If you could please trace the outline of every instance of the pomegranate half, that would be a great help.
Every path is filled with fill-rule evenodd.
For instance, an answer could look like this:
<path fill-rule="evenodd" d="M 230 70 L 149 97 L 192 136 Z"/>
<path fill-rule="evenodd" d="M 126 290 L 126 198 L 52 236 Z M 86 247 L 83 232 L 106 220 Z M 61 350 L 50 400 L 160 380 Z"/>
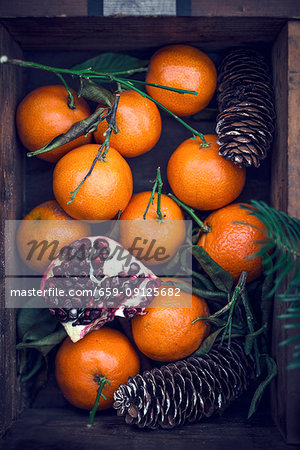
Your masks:
<path fill-rule="evenodd" d="M 156 275 L 132 255 L 119 243 L 105 236 L 82 238 L 64 247 L 51 263 L 43 276 L 41 287 L 46 304 L 52 314 L 61 322 L 72 341 L 76 342 L 93 330 L 98 329 L 116 316 L 130 318 L 139 315 L 145 314 L 145 309 L 154 297 L 156 288 L 160 287 L 161 281 Z"/>

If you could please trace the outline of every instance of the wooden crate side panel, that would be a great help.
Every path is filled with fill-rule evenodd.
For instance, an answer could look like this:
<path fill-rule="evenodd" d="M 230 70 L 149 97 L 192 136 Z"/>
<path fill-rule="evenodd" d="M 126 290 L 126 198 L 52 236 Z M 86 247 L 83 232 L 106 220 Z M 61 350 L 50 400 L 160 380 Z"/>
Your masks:
<path fill-rule="evenodd" d="M 300 18 L 300 2 L 293 0 L 249 0 L 245 1 L 239 0 L 222 1 L 222 0 L 215 1 L 209 0 L 191 0 L 191 16 L 210 16 L 233 17 L 272 17 L 295 18 Z"/>
<path fill-rule="evenodd" d="M 1 119 L 0 136 L 0 254 L 1 267 L 0 272 L 0 389 L 0 435 L 8 427 L 19 411 L 20 405 L 20 391 L 16 374 L 16 356 L 15 345 L 16 341 L 15 310 L 11 309 L 5 309 L 4 272 L 5 219 L 11 219 L 20 218 L 23 199 L 24 162 L 17 142 L 15 127 L 14 114 L 16 105 L 20 100 L 22 93 L 22 71 L 16 67 L 2 64 L 0 68 L 0 115 Z M 22 52 L 19 47 L 0 24 L 0 54 L 21 58 Z"/>
<path fill-rule="evenodd" d="M 294 0 L 249 0 L 245 1 L 237 0 L 224 1 L 220 0 L 147 0 L 140 1 L 98 0 L 53 0 L 50 2 L 47 0 L 23 1 L 25 0 L 2 0 L 0 6 L 0 17 L 54 17 L 59 16 L 78 17 L 85 17 L 89 15 L 103 15 L 107 16 L 116 15 L 149 15 L 153 16 L 178 15 L 186 15 L 206 17 L 265 17 L 300 18 L 300 3 Z"/>
<path fill-rule="evenodd" d="M 300 30 L 300 22 L 289 22 L 281 32 L 274 46 L 272 54 L 277 115 L 277 126 L 272 157 L 272 174 L 271 201 L 273 206 L 286 212 L 291 216 L 300 218 L 299 197 L 300 180 L 299 123 L 298 125 L 300 106 L 300 64 L 299 60 Z M 300 433 L 298 421 L 300 414 L 300 396 L 299 371 L 289 371 L 285 368 L 292 357 L 292 346 L 286 347 L 278 347 L 279 343 L 292 336 L 294 331 L 283 329 L 284 320 L 279 320 L 278 316 L 284 313 L 287 305 L 275 298 L 274 302 L 273 337 L 273 354 L 278 366 L 278 375 L 272 386 L 272 401 L 274 418 L 282 434 L 289 443 L 300 443 Z"/>
<path fill-rule="evenodd" d="M 288 214 L 293 217 L 300 219 L 300 132 L 299 118 L 300 114 L 300 22 L 293 21 L 288 24 L 289 35 L 288 36 L 289 49 L 288 56 L 288 175 Z"/>
<path fill-rule="evenodd" d="M 271 45 L 287 20 L 281 18 L 213 17 L 125 17 L 56 17 L 52 18 L 42 17 L 38 19 L 32 18 L 0 18 L 0 23 L 3 23 L 15 40 L 20 43 L 23 50 L 86 51 L 104 52 L 111 51 L 119 52 L 134 51 L 147 48 L 155 48 L 168 44 L 186 43 L 192 45 L 197 42 L 206 51 L 227 49 L 227 47 L 259 43 L 266 45 Z"/>

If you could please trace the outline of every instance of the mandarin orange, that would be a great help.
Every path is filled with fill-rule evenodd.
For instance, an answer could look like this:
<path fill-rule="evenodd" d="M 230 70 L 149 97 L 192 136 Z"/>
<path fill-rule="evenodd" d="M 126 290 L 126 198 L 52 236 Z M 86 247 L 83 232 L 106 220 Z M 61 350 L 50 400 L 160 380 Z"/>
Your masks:
<path fill-rule="evenodd" d="M 113 394 L 120 384 L 125 384 L 129 376 L 134 377 L 139 371 L 140 366 L 139 359 L 136 352 L 126 336 L 116 330 L 106 327 L 100 329 L 92 332 L 74 344 L 68 336 L 58 350 L 55 363 L 56 372 L 56 379 L 61 390 L 66 399 L 73 405 L 79 408 L 91 410 L 95 402 L 99 385 L 102 377 L 106 377 L 111 384 L 106 384 L 102 392 L 106 399 L 101 398 L 99 403 L 98 410 L 103 410 L 111 407 L 113 402 Z"/>
<path fill-rule="evenodd" d="M 126 157 L 132 157 L 140 155 L 149 151 L 156 145 L 161 133 L 161 118 L 158 109 L 154 103 L 133 90 L 121 92 L 116 115 L 116 119 L 119 130 L 117 134 L 111 133 L 110 145 Z M 102 121 L 98 126 L 97 130 L 94 134 L 95 141 L 102 144 L 105 138 L 104 134 L 108 126 L 106 121 Z"/>
<path fill-rule="evenodd" d="M 205 233 L 201 235 L 197 244 L 205 249 L 212 259 L 232 275 L 235 282 L 237 282 L 243 270 L 248 272 L 247 282 L 250 282 L 258 278 L 262 273 L 262 258 L 258 256 L 253 258 L 260 248 L 258 241 L 266 239 L 266 227 L 260 220 L 246 210 L 241 208 L 239 203 L 235 203 L 215 211 L 208 216 L 204 222 L 211 227 L 211 232 Z"/>
<path fill-rule="evenodd" d="M 145 263 L 151 265 L 163 263 L 171 259 L 184 241 L 185 237 L 185 228 L 184 217 L 180 208 L 173 200 L 166 195 L 161 194 L 161 213 L 164 218 L 162 222 L 157 218 L 157 206 L 158 194 L 155 193 L 153 202 L 151 203 L 145 219 L 142 219 L 151 196 L 151 190 L 133 195 L 127 207 L 121 215 L 119 224 L 120 228 L 121 242 L 124 247 L 128 249 L 134 249 L 131 253 Z"/>
<path fill-rule="evenodd" d="M 98 160 L 95 165 L 91 174 L 86 180 L 78 191 L 73 202 L 68 204 L 71 198 L 71 194 L 79 185 L 91 167 L 99 149 L 99 145 L 93 144 L 89 144 L 75 149 L 71 151 L 58 161 L 55 168 L 53 176 L 53 189 L 56 199 L 63 209 L 72 217 L 76 219 L 87 220 L 109 220 L 114 218 L 118 214 L 119 210 L 125 209 L 132 195 L 133 187 L 132 173 L 129 166 L 123 157 L 115 149 L 110 148 L 105 158 L 105 161 Z"/>
<path fill-rule="evenodd" d="M 188 94 L 182 94 L 151 86 L 146 86 L 147 92 L 155 99 L 174 113 L 180 116 L 184 116 L 194 114 L 200 111 L 206 107 L 210 101 L 216 89 L 217 78 L 217 74 L 215 66 L 211 59 L 203 52 L 194 47 L 186 45 L 171 45 L 162 48 L 155 53 L 151 58 L 146 80 L 147 82 L 180 89 L 196 91 L 198 95 Z"/>
<path fill-rule="evenodd" d="M 90 227 L 88 224 L 73 220 L 59 205 L 55 200 L 51 200 L 38 205 L 25 216 L 18 229 L 16 238 L 19 253 L 23 261 L 32 269 L 40 273 L 43 273 L 51 261 L 61 248 L 80 238 L 90 235 Z"/>
<path fill-rule="evenodd" d="M 196 139 L 187 139 L 178 147 L 169 159 L 167 171 L 169 183 L 175 195 L 183 202 L 196 209 L 205 210 L 211 210 L 220 208 L 235 200 L 241 192 L 244 186 L 246 177 L 246 169 L 238 167 L 231 161 L 225 159 L 218 154 L 219 147 L 216 135 L 205 135 L 205 138 L 209 145 L 207 148 L 202 147 L 202 142 L 198 136 Z"/>
<path fill-rule="evenodd" d="M 52 86 L 43 86 L 31 92 L 22 100 L 17 109 L 16 116 L 16 122 L 19 137 L 25 147 L 31 151 L 36 151 L 48 143 L 57 136 L 67 131 L 73 124 L 86 118 L 91 114 L 90 108 L 83 98 L 78 98 L 73 90 L 75 104 L 73 109 L 69 108 L 68 93 L 64 86 L 56 85 Z M 55 162 L 68 152 L 77 147 L 91 142 L 93 136 L 89 135 L 87 137 L 82 136 L 66 144 L 48 152 L 37 155 L 40 158 L 46 161 Z"/>
<path fill-rule="evenodd" d="M 188 356 L 192 353 L 197 350 L 204 338 L 208 335 L 210 327 L 204 320 L 199 320 L 193 323 L 198 317 L 205 317 L 209 316 L 209 310 L 206 301 L 202 298 L 180 290 L 178 297 L 174 286 L 162 285 L 159 289 L 159 294 L 151 303 L 147 310 L 147 314 L 132 319 L 132 327 L 133 337 L 138 348 L 147 356 L 154 360 L 166 362 L 182 359 Z M 162 281 L 182 282 L 180 280 L 171 278 L 162 278 Z"/>

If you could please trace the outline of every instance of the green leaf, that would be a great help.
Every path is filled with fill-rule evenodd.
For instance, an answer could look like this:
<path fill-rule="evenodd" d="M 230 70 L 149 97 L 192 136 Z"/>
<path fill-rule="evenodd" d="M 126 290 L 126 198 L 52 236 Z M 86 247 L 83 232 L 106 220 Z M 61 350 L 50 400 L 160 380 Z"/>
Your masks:
<path fill-rule="evenodd" d="M 266 388 L 272 380 L 277 374 L 277 366 L 274 360 L 267 354 L 262 354 L 261 357 L 264 361 L 266 363 L 267 371 L 267 376 L 259 385 L 256 390 L 252 399 L 248 414 L 248 418 L 250 418 L 255 412 Z"/>
<path fill-rule="evenodd" d="M 267 254 L 263 261 L 263 268 L 264 272 L 271 269 L 271 273 L 265 277 L 262 287 L 261 302 L 260 306 L 262 314 L 262 322 L 265 323 L 271 324 L 273 309 L 274 300 L 269 294 L 272 290 L 274 286 L 274 275 L 272 271 L 273 265 L 272 260 Z"/>
<path fill-rule="evenodd" d="M 199 348 L 191 355 L 193 356 L 199 356 L 208 353 L 214 344 L 216 340 L 219 335 L 224 329 L 226 327 L 222 327 L 220 328 L 219 328 L 214 332 L 207 337 L 201 344 Z"/>
<path fill-rule="evenodd" d="M 21 382 L 25 382 L 27 381 L 35 375 L 42 367 L 45 363 L 45 361 L 43 356 L 41 353 L 37 353 L 36 357 L 34 360 L 33 366 L 31 367 L 30 371 L 21 377 Z"/>
<path fill-rule="evenodd" d="M 208 275 L 214 284 L 219 290 L 227 293 L 231 292 L 233 285 L 233 280 L 232 276 L 214 261 L 204 249 L 204 248 L 197 245 L 192 245 L 192 253 Z"/>
<path fill-rule="evenodd" d="M 83 78 L 81 80 L 80 92 L 80 96 L 92 101 L 111 107 L 114 101 L 114 97 L 112 93 L 98 84 L 89 79 Z"/>
<path fill-rule="evenodd" d="M 19 351 L 18 356 L 18 372 L 21 376 L 22 375 L 26 372 L 27 360 L 27 350 L 25 349 L 23 349 Z"/>
<path fill-rule="evenodd" d="M 28 339 L 24 342 L 18 343 L 16 347 L 19 351 L 19 349 L 29 348 L 33 348 L 39 351 L 45 356 L 57 345 L 62 342 L 62 340 L 66 337 L 66 333 L 63 327 L 59 326 L 57 330 L 43 337 L 35 339 L 28 340 Z M 38 327 L 32 327 L 36 333 L 38 332 Z M 32 332 L 31 336 L 34 336 L 34 332 Z"/>
<path fill-rule="evenodd" d="M 88 69 L 105 74 L 122 74 L 123 77 L 131 74 L 148 65 L 149 60 L 144 60 L 133 57 L 125 54 L 111 53 L 103 53 L 95 57 L 87 60 L 83 62 L 72 67 L 72 70 L 83 70 Z"/>
<path fill-rule="evenodd" d="M 246 334 L 245 343 L 245 347 L 244 345 L 246 355 L 249 355 L 252 350 L 255 338 L 260 335 L 266 330 L 267 326 L 266 322 L 263 326 L 254 332 L 247 335 Z"/>
<path fill-rule="evenodd" d="M 182 282 L 168 280 L 163 283 L 163 285 L 169 285 L 177 287 L 181 290 L 185 292 L 200 296 L 206 299 L 218 299 L 223 298 L 221 299 L 227 298 L 226 294 L 222 292 L 216 291 L 212 291 L 204 290 L 196 288 Z"/>
<path fill-rule="evenodd" d="M 54 329 L 57 324 L 57 320 L 51 316 L 47 308 L 39 308 L 40 300 L 37 298 L 32 298 L 26 303 L 26 307 L 22 308 L 19 312 L 17 318 L 17 324 L 18 336 L 19 340 L 23 340 L 24 335 L 30 330 L 32 326 L 36 324 L 37 322 L 41 322 L 45 321 L 46 323 L 51 324 L 51 330 Z"/>
<path fill-rule="evenodd" d="M 45 153 L 55 149 L 79 137 L 96 131 L 97 127 L 102 120 L 107 116 L 103 114 L 104 108 L 99 108 L 88 117 L 77 122 L 72 125 L 66 132 L 61 134 L 57 136 L 44 146 L 37 150 L 32 152 L 28 152 L 27 155 L 29 157 L 35 156 L 39 154 Z"/>
<path fill-rule="evenodd" d="M 51 316 L 47 308 L 38 308 L 39 303 L 39 299 L 33 298 L 27 302 L 27 307 L 21 309 L 17 318 L 17 326 L 18 336 L 20 341 L 16 347 L 19 352 L 19 372 L 22 377 L 22 381 L 27 381 L 34 376 L 42 379 L 41 384 L 45 377 L 45 363 L 47 364 L 45 357 L 50 351 L 66 337 L 66 333 L 64 329 L 56 319 Z"/>
<path fill-rule="evenodd" d="M 192 276 L 193 274 L 194 280 L 196 285 L 200 284 L 199 288 L 210 290 L 214 290 L 214 285 L 208 277 L 207 275 L 203 275 L 202 273 L 194 271 L 192 271 Z"/>

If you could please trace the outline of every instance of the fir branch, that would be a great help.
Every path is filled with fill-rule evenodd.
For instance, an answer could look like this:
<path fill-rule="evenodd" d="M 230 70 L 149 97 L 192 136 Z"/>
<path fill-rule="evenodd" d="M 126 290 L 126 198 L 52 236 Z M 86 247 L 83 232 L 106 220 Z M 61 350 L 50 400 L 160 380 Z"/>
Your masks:
<path fill-rule="evenodd" d="M 286 293 L 278 296 L 281 301 L 289 303 L 289 305 L 286 310 L 285 313 L 278 316 L 279 319 L 285 319 L 285 323 L 282 327 L 286 329 L 296 330 L 300 328 L 300 281 L 297 279 L 294 293 Z M 281 342 L 279 345 L 282 346 L 294 344 L 292 360 L 287 367 L 288 370 L 295 369 L 300 369 L 300 333 L 295 332 L 292 336 Z"/>
<path fill-rule="evenodd" d="M 265 241 L 260 241 L 261 247 L 259 252 L 253 256 L 262 256 L 264 261 L 270 256 L 275 263 L 269 270 L 264 273 L 267 275 L 277 272 L 277 276 L 273 288 L 269 293 L 269 297 L 274 295 L 289 274 L 290 280 L 287 294 L 295 285 L 296 280 L 300 279 L 300 220 L 288 216 L 285 212 L 276 210 L 265 203 L 261 201 L 257 201 L 251 200 L 251 206 L 241 205 L 241 207 L 249 210 L 251 215 L 254 215 L 263 222 L 266 227 L 268 236 Z M 270 249 L 272 252 L 270 255 Z"/>
<path fill-rule="evenodd" d="M 261 249 L 255 256 L 261 255 L 264 263 L 268 258 L 273 260 L 273 264 L 265 271 L 266 275 L 276 274 L 274 286 L 269 292 L 268 297 L 272 296 L 277 292 L 284 281 L 288 283 L 288 286 L 284 293 L 278 296 L 281 301 L 290 303 L 284 314 L 277 317 L 280 319 L 285 319 L 285 323 L 282 328 L 294 330 L 300 329 L 300 224 L 300 220 L 291 217 L 283 211 L 279 211 L 269 206 L 264 202 L 251 200 L 251 206 L 242 205 L 242 207 L 248 209 L 252 215 L 254 215 L 263 222 L 267 230 L 268 237 L 265 241 L 261 242 Z M 287 369 L 300 369 L 300 337 L 300 333 L 294 335 L 283 341 L 279 345 L 281 346 L 294 344 L 293 360 L 288 364 Z M 269 253 L 272 248 L 272 254 Z"/>

